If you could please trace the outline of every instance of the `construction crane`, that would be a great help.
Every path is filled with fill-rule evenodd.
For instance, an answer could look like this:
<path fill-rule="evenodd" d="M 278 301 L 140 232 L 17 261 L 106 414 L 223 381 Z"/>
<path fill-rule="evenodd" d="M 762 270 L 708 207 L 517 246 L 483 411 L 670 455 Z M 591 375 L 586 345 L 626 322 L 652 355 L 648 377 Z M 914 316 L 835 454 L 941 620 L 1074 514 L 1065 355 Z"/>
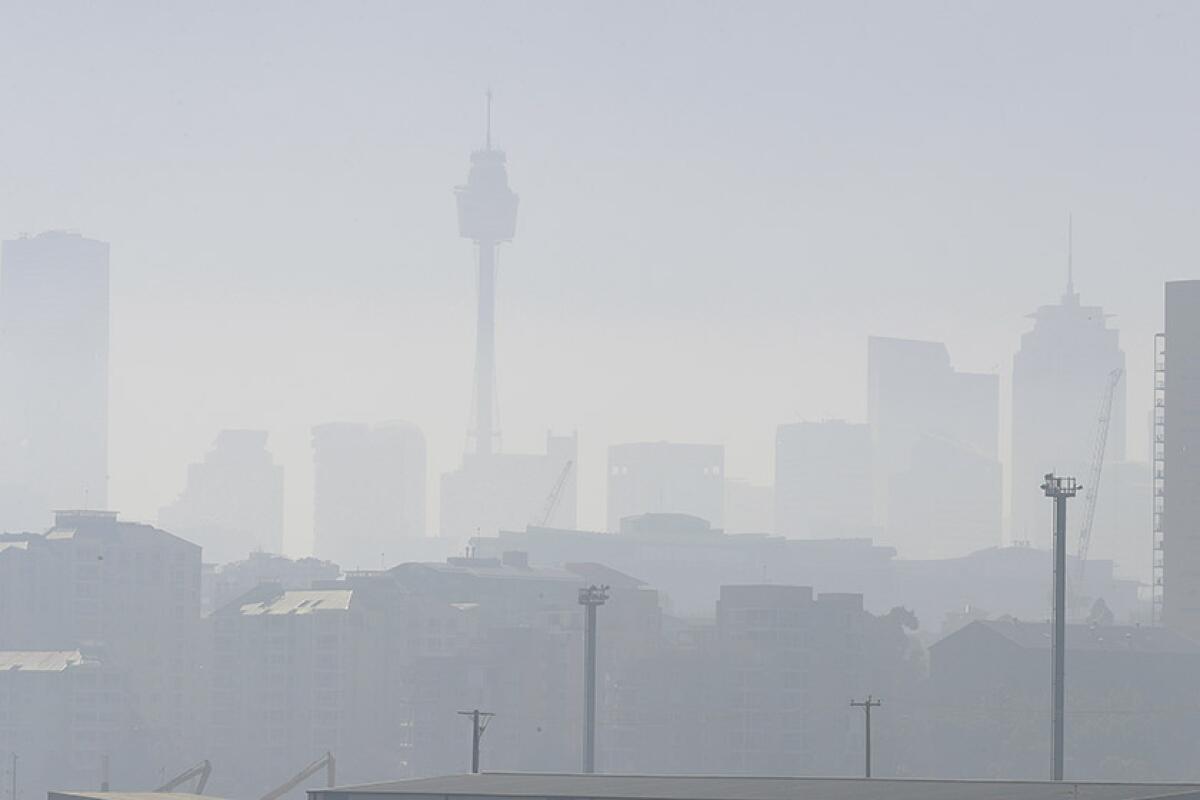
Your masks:
<path fill-rule="evenodd" d="M 1124 373 L 1124 368 L 1116 368 L 1109 373 L 1103 395 L 1098 418 L 1096 435 L 1090 468 L 1087 481 L 1084 487 L 1085 498 L 1083 523 L 1079 533 L 1077 552 L 1078 564 L 1075 586 L 1080 587 L 1084 573 L 1097 502 L 1099 488 L 1112 412 L 1115 391 Z"/>
<path fill-rule="evenodd" d="M 326 754 L 310 764 L 289 780 L 275 789 L 262 796 L 261 800 L 276 800 L 286 794 L 322 769 L 326 769 L 326 787 L 331 788 L 335 785 L 336 769 L 336 762 L 332 752 L 326 752 Z"/>
<path fill-rule="evenodd" d="M 157 794 L 171 792 L 175 789 L 189 780 L 197 778 L 194 794 L 202 795 L 212 771 L 211 761 L 205 760 L 180 774 L 154 790 Z"/>
<path fill-rule="evenodd" d="M 536 523 L 537 527 L 546 527 L 551 520 L 560 502 L 565 484 L 574 464 L 574 460 L 568 460 L 561 471 L 551 492 L 548 496 L 541 514 Z"/>

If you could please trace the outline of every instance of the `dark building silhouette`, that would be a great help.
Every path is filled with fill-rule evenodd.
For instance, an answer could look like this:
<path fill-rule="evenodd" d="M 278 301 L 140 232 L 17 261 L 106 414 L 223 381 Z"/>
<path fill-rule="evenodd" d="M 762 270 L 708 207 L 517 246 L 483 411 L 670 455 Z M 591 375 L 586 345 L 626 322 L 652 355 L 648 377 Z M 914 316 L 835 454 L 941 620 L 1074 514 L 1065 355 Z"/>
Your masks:
<path fill-rule="evenodd" d="M 1161 504 L 1162 550 L 1154 555 L 1161 560 L 1162 600 L 1162 619 L 1171 627 L 1194 636 L 1200 635 L 1200 490 L 1200 390 L 1200 280 L 1167 282 L 1165 289 L 1165 383 L 1163 394 L 1165 421 L 1162 427 L 1161 458 L 1154 466 L 1163 472 L 1162 494 L 1155 502 Z"/>
<path fill-rule="evenodd" d="M 1200 643 L 1161 627 L 1071 623 L 1066 632 L 1067 677 L 1065 770 L 1067 777 L 1094 780 L 1127 780 L 1132 779 L 1187 780 L 1190 775 L 1195 703 L 1189 700 L 1200 663 Z M 935 769 L 946 776 L 1044 778 L 1049 768 L 1050 626 L 1047 622 L 975 621 L 930 646 L 930 693 L 921 712 L 927 717 L 929 744 L 924 762 L 914 768 Z"/>

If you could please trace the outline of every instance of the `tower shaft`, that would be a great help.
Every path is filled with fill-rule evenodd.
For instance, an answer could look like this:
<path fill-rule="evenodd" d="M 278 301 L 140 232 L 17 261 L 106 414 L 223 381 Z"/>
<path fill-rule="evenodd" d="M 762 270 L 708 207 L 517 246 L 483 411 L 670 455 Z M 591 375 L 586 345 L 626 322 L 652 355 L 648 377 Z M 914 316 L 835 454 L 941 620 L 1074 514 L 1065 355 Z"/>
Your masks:
<path fill-rule="evenodd" d="M 490 455 L 493 451 L 495 433 L 493 429 L 494 412 L 495 362 L 495 268 L 496 242 L 479 241 L 477 245 L 478 253 L 478 300 L 475 369 L 475 409 L 476 417 L 474 430 L 477 455 Z"/>

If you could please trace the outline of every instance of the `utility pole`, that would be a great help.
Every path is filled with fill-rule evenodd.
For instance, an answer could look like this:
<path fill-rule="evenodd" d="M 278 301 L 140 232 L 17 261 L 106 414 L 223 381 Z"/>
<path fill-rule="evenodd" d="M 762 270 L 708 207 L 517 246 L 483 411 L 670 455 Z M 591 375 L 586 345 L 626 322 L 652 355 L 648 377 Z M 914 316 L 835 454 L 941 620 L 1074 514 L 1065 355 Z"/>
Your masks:
<path fill-rule="evenodd" d="M 17 768 L 18 756 L 16 752 L 13 752 L 11 758 L 11 800 L 17 800 Z"/>
<path fill-rule="evenodd" d="M 491 718 L 496 716 L 492 713 L 474 709 L 470 711 L 460 711 L 456 714 L 463 716 L 470 716 L 472 720 L 472 773 L 480 773 L 480 745 L 482 737 Z"/>
<path fill-rule="evenodd" d="M 578 602 L 585 607 L 586 614 L 585 629 L 585 689 L 583 745 L 583 773 L 590 774 L 595 772 L 595 733 L 596 657 L 596 637 L 597 607 L 604 604 L 608 598 L 609 587 L 593 585 L 579 590 Z"/>
<path fill-rule="evenodd" d="M 1052 658 L 1052 780 L 1059 781 L 1063 780 L 1064 745 L 1066 589 L 1066 501 L 1076 496 L 1079 489 L 1075 478 L 1059 476 L 1047 472 L 1041 486 L 1045 496 L 1054 499 L 1054 527 L 1053 538 L 1054 560 L 1054 584 Z"/>
<path fill-rule="evenodd" d="M 872 778 L 871 728 L 871 714 L 872 708 L 881 706 L 881 700 L 874 699 L 872 695 L 868 695 L 865 701 L 850 701 L 850 707 L 862 707 L 865 712 L 865 778 Z"/>

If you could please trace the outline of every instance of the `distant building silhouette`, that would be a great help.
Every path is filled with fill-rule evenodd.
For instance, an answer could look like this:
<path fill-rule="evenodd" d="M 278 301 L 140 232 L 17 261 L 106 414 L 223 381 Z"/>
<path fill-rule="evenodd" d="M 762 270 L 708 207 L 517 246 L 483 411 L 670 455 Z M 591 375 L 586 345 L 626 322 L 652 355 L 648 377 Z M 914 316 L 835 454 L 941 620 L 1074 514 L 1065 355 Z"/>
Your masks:
<path fill-rule="evenodd" d="M 1166 624 L 1190 635 L 1200 635 L 1200 490 L 1200 390 L 1200 280 L 1166 282 L 1165 290 L 1165 421 L 1162 466 L 1165 482 L 1162 504 L 1162 552 L 1154 556 L 1162 558 L 1163 602 L 1162 617 Z"/>
<path fill-rule="evenodd" d="M 896 546 L 903 557 L 949 557 L 1000 543 L 1002 476 L 998 458 L 999 384 L 997 375 L 958 372 L 953 368 L 944 343 L 873 337 L 868 342 L 868 412 L 873 448 L 873 487 L 876 520 L 885 526 L 887 542 Z"/>
<path fill-rule="evenodd" d="M 492 453 L 487 455 L 466 453 L 460 468 L 441 477 L 440 528 L 442 535 L 462 540 L 475 535 L 494 535 L 503 529 L 521 528 L 528 524 L 541 522 L 549 512 L 549 524 L 573 528 L 576 521 L 576 508 L 578 435 L 561 436 L 547 434 L 545 454 Z"/>
<path fill-rule="evenodd" d="M 55 231 L 3 242 L 0 254 L 0 383 L 5 388 L 0 394 L 0 530 L 40 530 L 50 525 L 53 510 L 64 508 L 106 508 L 107 496 L 109 308 L 109 244 L 75 234 Z"/>
<path fill-rule="evenodd" d="M 381 558 L 392 563 L 400 560 L 405 541 L 426 536 L 426 487 L 427 459 L 424 433 L 410 423 L 394 422 L 384 424 L 330 423 L 313 428 L 314 474 L 314 553 L 347 569 L 382 567 Z"/>
<path fill-rule="evenodd" d="M 205 562 L 218 564 L 245 559 L 250 553 L 261 551 L 276 553 L 282 552 L 284 488 L 283 467 L 275 463 L 266 447 L 268 436 L 267 431 L 247 430 L 224 430 L 218 434 L 212 450 L 206 454 L 203 461 L 189 465 L 186 485 L 176 501 L 159 511 L 159 522 L 164 528 L 201 546 Z"/>
<path fill-rule="evenodd" d="M 1049 547 L 1051 531 L 1046 514 L 1046 500 L 1038 487 L 1047 472 L 1078 476 L 1081 481 L 1087 476 L 1092 459 L 1100 407 L 1111 371 L 1125 368 L 1125 356 L 1120 347 L 1118 330 L 1107 327 L 1107 316 L 1099 306 L 1083 306 L 1071 280 L 1058 305 L 1044 305 L 1031 315 L 1035 327 L 1021 335 L 1021 345 L 1013 360 L 1012 403 L 1011 537 L 1016 541 L 1034 542 L 1040 547 Z M 1106 448 L 1105 462 L 1119 463 L 1126 458 L 1126 383 L 1123 377 L 1115 389 Z M 1101 512 L 1106 499 L 1100 496 L 1098 508 Z"/>
<path fill-rule="evenodd" d="M 1065 631 L 1068 673 L 1066 766 L 1074 778 L 1129 780 L 1134 777 L 1181 780 L 1192 774 L 1179 760 L 1181 752 L 1190 752 L 1196 706 L 1179 698 L 1191 697 L 1200 663 L 1200 643 L 1162 627 L 1070 623 Z M 1046 667 L 1050 656 L 1050 624 L 1009 620 L 974 621 L 929 646 L 930 693 L 915 711 L 930 739 L 924 762 L 913 764 L 913 769 L 939 769 L 945 776 L 968 777 L 1002 774 L 1011 778 L 1044 778 L 1050 744 L 1050 726 L 1046 724 L 1050 690 Z"/>
<path fill-rule="evenodd" d="M 872 451 L 870 425 L 834 420 L 781 425 L 777 428 L 775 450 L 775 533 L 792 538 L 817 538 L 861 536 L 872 529 L 872 508 L 870 503 Z"/>
<path fill-rule="evenodd" d="M 719 528 L 724 523 L 724 445 L 683 444 L 664 442 L 646 442 L 611 445 L 608 451 L 608 478 L 607 523 L 609 531 L 620 531 L 623 518 L 651 513 L 686 514 L 698 517 Z"/>

